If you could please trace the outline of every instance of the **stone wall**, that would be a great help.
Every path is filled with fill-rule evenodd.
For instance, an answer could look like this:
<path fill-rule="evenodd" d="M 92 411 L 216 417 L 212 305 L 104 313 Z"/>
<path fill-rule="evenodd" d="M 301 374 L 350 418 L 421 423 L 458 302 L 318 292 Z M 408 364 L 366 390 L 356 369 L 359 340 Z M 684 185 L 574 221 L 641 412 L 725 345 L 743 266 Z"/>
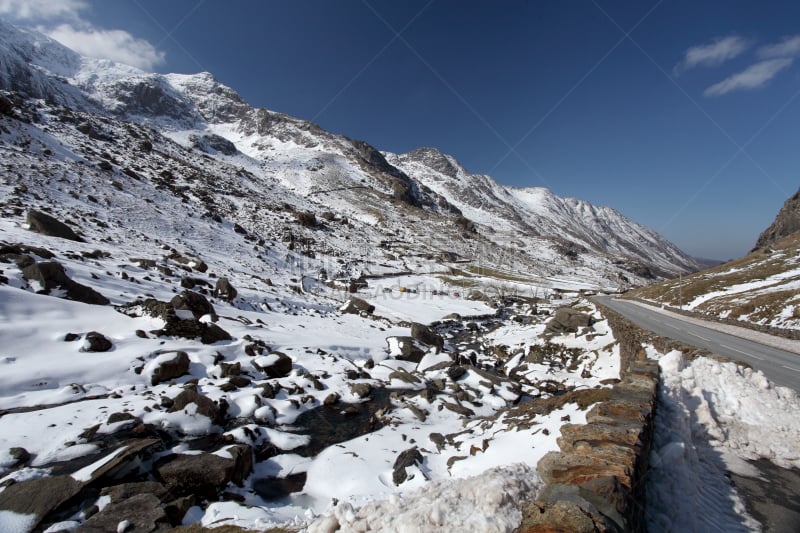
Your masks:
<path fill-rule="evenodd" d="M 587 425 L 565 424 L 562 428 L 558 443 L 560 451 L 547 453 L 538 463 L 538 472 L 546 485 L 536 499 L 523 507 L 523 521 L 517 533 L 645 531 L 644 514 L 644 484 L 652 442 L 659 373 L 657 362 L 647 359 L 641 343 L 655 341 L 650 335 L 612 311 L 602 308 L 620 345 L 621 381 L 614 386 L 609 399 L 596 404 L 587 414 Z"/>

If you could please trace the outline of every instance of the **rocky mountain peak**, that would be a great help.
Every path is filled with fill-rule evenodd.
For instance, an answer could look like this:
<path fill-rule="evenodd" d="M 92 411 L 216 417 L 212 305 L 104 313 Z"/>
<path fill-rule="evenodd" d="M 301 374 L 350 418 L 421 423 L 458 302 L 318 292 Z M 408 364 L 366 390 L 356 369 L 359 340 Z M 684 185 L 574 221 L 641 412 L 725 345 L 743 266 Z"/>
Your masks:
<path fill-rule="evenodd" d="M 421 147 L 401 155 L 400 157 L 423 164 L 434 170 L 452 178 L 457 177 L 459 170 L 463 168 L 454 158 L 443 153 L 438 149 L 430 147 Z"/>
<path fill-rule="evenodd" d="M 782 238 L 796 232 L 800 231 L 800 188 L 795 194 L 786 201 L 773 222 L 758 238 L 755 249 L 766 248 Z"/>

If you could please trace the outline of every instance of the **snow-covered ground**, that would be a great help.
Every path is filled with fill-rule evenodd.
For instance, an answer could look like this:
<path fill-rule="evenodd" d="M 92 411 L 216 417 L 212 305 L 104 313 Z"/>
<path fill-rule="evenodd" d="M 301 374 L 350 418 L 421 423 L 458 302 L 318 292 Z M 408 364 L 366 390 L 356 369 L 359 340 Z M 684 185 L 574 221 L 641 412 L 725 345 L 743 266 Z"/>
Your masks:
<path fill-rule="evenodd" d="M 680 352 L 674 351 L 660 357 L 662 381 L 656 413 L 655 439 L 650 461 L 651 468 L 647 482 L 647 518 L 649 531 L 760 531 L 762 526 L 747 513 L 744 502 L 726 475 L 728 471 L 751 477 L 760 475 L 746 460 L 767 459 L 784 468 L 800 468 L 800 401 L 793 390 L 772 385 L 760 372 L 731 363 L 723 363 L 703 356 L 687 363 Z"/>

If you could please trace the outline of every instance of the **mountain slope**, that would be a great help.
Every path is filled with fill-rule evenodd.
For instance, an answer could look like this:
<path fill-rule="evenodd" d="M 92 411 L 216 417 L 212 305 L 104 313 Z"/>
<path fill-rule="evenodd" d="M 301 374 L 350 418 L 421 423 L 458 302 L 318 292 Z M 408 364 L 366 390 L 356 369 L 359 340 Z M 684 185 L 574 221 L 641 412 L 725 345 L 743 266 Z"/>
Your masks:
<path fill-rule="evenodd" d="M 696 264 L 664 239 L 607 208 L 598 208 L 579 200 L 559 198 L 545 189 L 517 189 L 502 187 L 487 176 L 472 175 L 442 154 L 420 150 L 405 155 L 382 154 L 366 143 L 329 133 L 308 122 L 264 109 L 252 108 L 233 90 L 217 82 L 209 72 L 192 75 L 146 73 L 127 66 L 81 57 L 39 34 L 1 24 L 4 36 L 0 42 L 4 59 L 0 87 L 83 113 L 96 120 L 138 124 L 174 142 L 169 150 L 185 153 L 189 160 L 200 154 L 218 169 L 231 168 L 210 181 L 227 180 L 229 175 L 239 175 L 226 189 L 248 192 L 243 202 L 217 197 L 213 187 L 202 190 L 204 208 L 252 231 L 260 231 L 268 225 L 255 206 L 283 199 L 295 209 L 310 210 L 319 218 L 326 212 L 364 226 L 351 239 L 375 250 L 382 241 L 391 241 L 390 251 L 373 253 L 375 263 L 387 255 L 406 257 L 446 253 L 494 268 L 518 271 L 549 286 L 566 280 L 596 287 L 616 287 L 697 268 Z M 349 254 L 354 244 L 318 239 L 339 253 Z M 361 260 L 367 255 L 364 249 L 352 253 Z M 444 174 L 427 165 L 444 165 Z"/>
<path fill-rule="evenodd" d="M 755 250 L 744 257 L 679 279 L 674 279 L 630 292 L 629 295 L 723 319 L 729 319 L 752 324 L 795 330 L 800 330 L 800 230 L 794 229 L 798 223 L 800 191 L 787 201 L 769 228 L 762 233 Z"/>

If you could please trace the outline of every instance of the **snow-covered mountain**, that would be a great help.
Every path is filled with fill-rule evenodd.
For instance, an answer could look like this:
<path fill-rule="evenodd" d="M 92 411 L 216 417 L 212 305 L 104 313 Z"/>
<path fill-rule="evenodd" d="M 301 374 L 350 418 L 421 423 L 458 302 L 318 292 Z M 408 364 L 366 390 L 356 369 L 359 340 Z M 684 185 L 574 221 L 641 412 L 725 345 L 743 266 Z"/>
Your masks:
<path fill-rule="evenodd" d="M 520 189 L 500 186 L 491 177 L 471 174 L 450 157 L 428 148 L 401 155 L 381 153 L 366 143 L 324 131 L 315 124 L 247 104 L 234 90 L 221 84 L 208 72 L 192 75 L 147 73 L 125 65 L 83 57 L 42 35 L 0 22 L 1 88 L 20 96 L 43 100 L 53 113 L 79 112 L 88 114 L 78 121 L 106 124 L 118 146 L 136 146 L 136 141 L 125 137 L 142 125 L 158 153 L 162 144 L 188 160 L 200 157 L 211 169 L 207 188 L 202 181 L 184 185 L 202 198 L 205 210 L 257 233 L 275 225 L 254 206 L 278 202 L 321 216 L 324 212 L 363 225 L 352 232 L 340 232 L 339 239 L 316 238 L 340 254 L 359 256 L 351 240 L 372 248 L 386 241 L 393 241 L 389 256 L 434 255 L 441 253 L 508 271 L 513 270 L 541 278 L 579 280 L 591 286 L 617 287 L 698 268 L 695 262 L 662 237 L 606 207 L 596 207 L 584 201 L 560 198 L 545 189 Z M 112 173 L 124 172 L 123 160 L 138 161 L 154 156 L 122 149 Z M 102 135 L 93 130 L 83 142 L 103 142 Z M 222 191 L 248 192 L 236 202 Z M 187 169 L 175 169 L 176 180 L 186 179 Z M 101 188 L 104 179 L 93 184 Z"/>

